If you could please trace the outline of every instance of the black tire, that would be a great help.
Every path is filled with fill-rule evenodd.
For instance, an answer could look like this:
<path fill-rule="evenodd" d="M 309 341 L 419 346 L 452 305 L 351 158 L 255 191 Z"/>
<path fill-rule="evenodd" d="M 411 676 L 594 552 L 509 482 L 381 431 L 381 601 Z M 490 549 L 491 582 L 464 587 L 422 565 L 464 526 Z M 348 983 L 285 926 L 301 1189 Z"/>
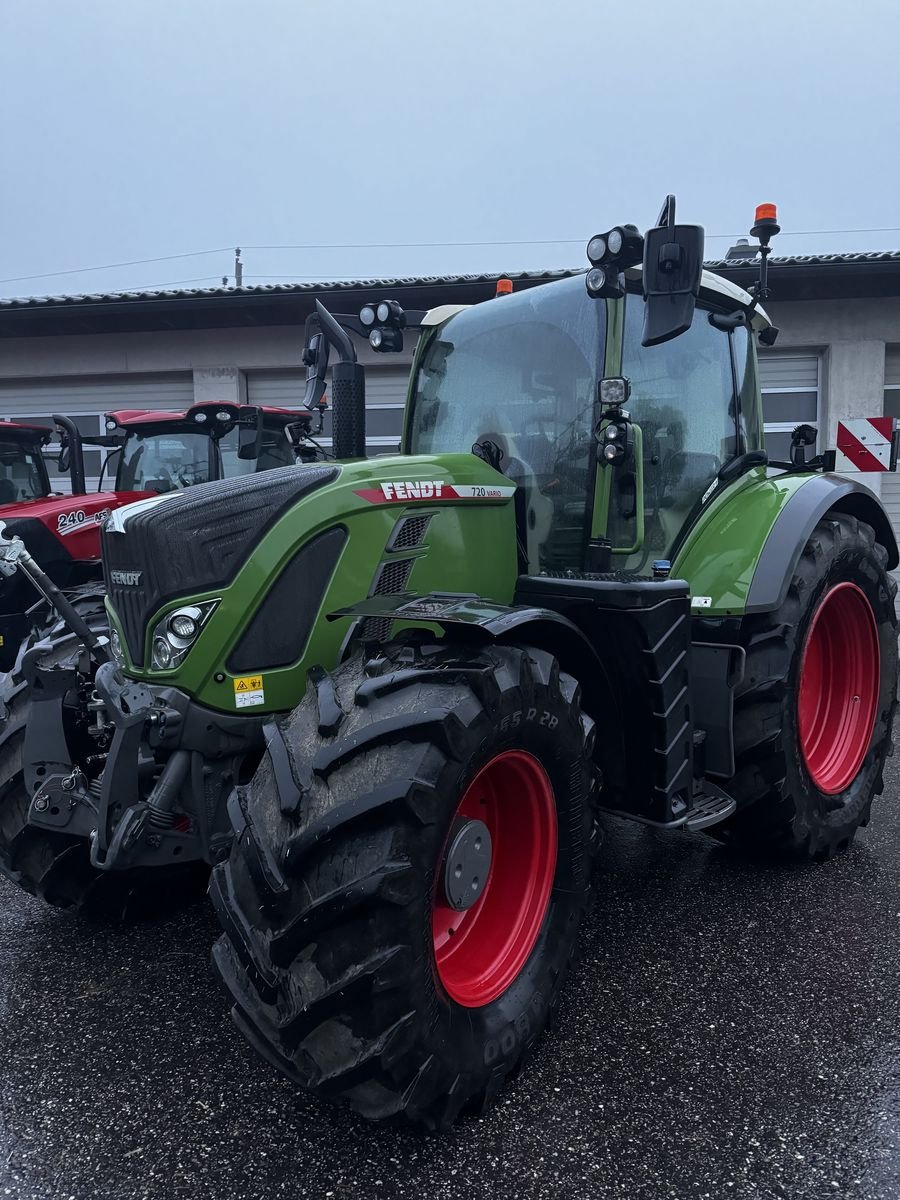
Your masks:
<path fill-rule="evenodd" d="M 91 865 L 88 843 L 83 839 L 30 826 L 27 820 L 30 796 L 25 784 L 22 759 L 26 725 L 30 709 L 30 693 L 21 675 L 22 653 L 43 640 L 48 646 L 40 661 L 46 665 L 64 666 L 74 662 L 79 652 L 79 641 L 59 621 L 31 636 L 23 645 L 15 671 L 6 676 L 1 696 L 5 718 L 0 731 L 0 872 L 27 892 L 56 907 L 69 909 L 92 921 L 120 924 L 160 916 L 203 898 L 209 873 L 204 864 L 115 872 L 100 872 Z M 95 632 L 104 632 L 108 626 L 101 594 L 73 596 L 77 610 Z"/>
<path fill-rule="evenodd" d="M 886 572 L 887 555 L 870 526 L 846 514 L 833 513 L 818 523 L 802 554 L 783 605 L 777 611 L 749 619 L 745 678 L 735 699 L 736 776 L 725 787 L 738 802 L 738 811 L 726 822 L 709 830 L 711 835 L 730 844 L 801 861 L 825 859 L 849 848 L 858 828 L 868 823 L 872 801 L 884 789 L 883 770 L 885 759 L 892 751 L 892 724 L 897 701 L 897 618 L 895 610 L 896 583 Z M 880 685 L 874 728 L 867 752 L 853 780 L 838 794 L 823 794 L 812 780 L 802 753 L 798 728 L 798 686 L 803 650 L 811 623 L 825 594 L 840 583 L 854 583 L 864 592 L 875 618 L 880 659 Z"/>
<path fill-rule="evenodd" d="M 417 643 L 386 647 L 375 661 L 357 657 L 311 687 L 294 713 L 280 722 L 254 780 L 231 797 L 235 836 L 230 859 L 212 872 L 211 897 L 225 930 L 214 950 L 214 963 L 229 993 L 236 1025 L 262 1055 L 303 1088 L 378 1120 L 401 1117 L 435 1131 L 449 1125 L 461 1112 L 489 1105 L 510 1073 L 519 1069 L 550 1018 L 575 946 L 590 882 L 593 723 L 580 711 L 578 686 L 547 652 L 510 646 L 460 647 Z M 549 904 L 526 964 L 503 993 L 481 1007 L 461 1007 L 442 986 L 433 949 L 431 917 L 437 870 L 460 796 L 485 762 L 518 747 L 538 759 L 552 784 L 557 812 L 559 845 Z"/>

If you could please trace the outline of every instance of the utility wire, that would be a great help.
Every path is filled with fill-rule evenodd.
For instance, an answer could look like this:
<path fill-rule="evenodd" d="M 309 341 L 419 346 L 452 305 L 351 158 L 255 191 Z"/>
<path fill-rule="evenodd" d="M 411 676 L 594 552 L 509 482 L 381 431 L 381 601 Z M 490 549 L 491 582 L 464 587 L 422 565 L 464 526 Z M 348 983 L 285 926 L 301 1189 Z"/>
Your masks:
<path fill-rule="evenodd" d="M 331 250 L 348 250 L 511 247 L 517 246 L 583 245 L 586 241 L 586 237 L 565 239 L 556 238 L 509 240 L 383 243 L 316 243 L 273 245 L 246 245 L 242 247 L 244 251 Z M 0 278 L 1 284 L 67 276 L 194 257 L 233 252 L 234 247 L 229 246 L 163 256 L 15 277 Z M 900 232 L 900 227 L 867 227 L 850 229 L 793 230 L 783 229 L 782 233 L 790 237 L 848 235 Z M 723 240 L 746 236 L 745 233 L 706 234 L 707 240 Z"/>

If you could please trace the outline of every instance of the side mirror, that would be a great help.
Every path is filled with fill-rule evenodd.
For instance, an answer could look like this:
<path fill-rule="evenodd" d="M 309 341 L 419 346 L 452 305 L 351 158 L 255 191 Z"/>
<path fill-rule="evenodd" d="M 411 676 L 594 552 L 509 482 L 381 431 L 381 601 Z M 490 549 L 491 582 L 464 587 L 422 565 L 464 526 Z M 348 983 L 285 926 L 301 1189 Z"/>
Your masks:
<path fill-rule="evenodd" d="M 71 452 L 68 440 L 63 433 L 61 437 L 60 447 L 57 460 L 60 473 L 64 474 L 68 473 L 71 465 Z"/>
<path fill-rule="evenodd" d="M 307 368 L 306 388 L 303 402 L 306 409 L 311 410 L 319 406 L 326 391 L 325 378 L 328 366 L 330 350 L 328 341 L 322 331 L 308 335 L 302 359 Z"/>
<path fill-rule="evenodd" d="M 648 347 L 663 343 L 685 333 L 690 327 L 700 287 L 704 245 L 704 231 L 701 226 L 666 224 L 649 230 L 645 236 L 642 278 L 645 304 L 642 345 Z"/>
<path fill-rule="evenodd" d="M 241 413 L 238 429 L 238 449 L 237 453 L 240 460 L 255 460 L 259 458 L 262 440 L 262 412 L 258 409 L 248 409 Z"/>

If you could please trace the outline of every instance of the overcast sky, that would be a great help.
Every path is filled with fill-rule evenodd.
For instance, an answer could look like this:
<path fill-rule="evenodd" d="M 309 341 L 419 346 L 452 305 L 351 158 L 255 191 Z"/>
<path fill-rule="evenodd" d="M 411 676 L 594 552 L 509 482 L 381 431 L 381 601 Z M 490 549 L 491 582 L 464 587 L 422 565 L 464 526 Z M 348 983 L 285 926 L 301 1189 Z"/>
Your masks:
<path fill-rule="evenodd" d="M 667 190 L 676 192 L 680 217 L 706 226 L 708 257 L 718 257 L 749 225 L 757 202 L 776 201 L 784 229 L 775 253 L 900 248 L 900 202 L 900 5 L 894 0 L 774 0 L 753 4 L 706 0 L 75 0 L 0 0 L 0 280 L 0 295 L 54 294 L 195 281 L 200 287 L 233 272 L 231 251 L 38 279 L 21 277 L 242 245 L 247 283 L 277 278 L 326 279 L 582 265 L 587 236 L 620 221 L 651 225 Z M 791 235 L 790 231 L 873 229 L 885 232 Z M 321 248 L 266 250 L 251 247 L 299 245 Z"/>

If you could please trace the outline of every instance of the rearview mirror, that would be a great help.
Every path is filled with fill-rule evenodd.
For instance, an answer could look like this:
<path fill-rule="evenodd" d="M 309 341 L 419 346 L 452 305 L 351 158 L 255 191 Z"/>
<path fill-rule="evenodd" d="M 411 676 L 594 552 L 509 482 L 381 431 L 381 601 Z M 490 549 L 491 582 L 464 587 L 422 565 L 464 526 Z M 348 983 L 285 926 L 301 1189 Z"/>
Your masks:
<path fill-rule="evenodd" d="M 71 456 L 70 447 L 67 439 L 62 435 L 61 440 L 60 447 L 57 460 L 60 473 L 68 473 L 71 465 Z"/>
<path fill-rule="evenodd" d="M 645 236 L 642 278 L 645 303 L 642 346 L 649 347 L 668 341 L 686 332 L 690 327 L 700 287 L 704 245 L 704 231 L 701 226 L 666 224 L 649 230 Z"/>
<path fill-rule="evenodd" d="M 259 457 L 262 439 L 262 412 L 258 409 L 248 408 L 241 412 L 238 427 L 238 459 L 243 460 L 255 460 Z"/>

